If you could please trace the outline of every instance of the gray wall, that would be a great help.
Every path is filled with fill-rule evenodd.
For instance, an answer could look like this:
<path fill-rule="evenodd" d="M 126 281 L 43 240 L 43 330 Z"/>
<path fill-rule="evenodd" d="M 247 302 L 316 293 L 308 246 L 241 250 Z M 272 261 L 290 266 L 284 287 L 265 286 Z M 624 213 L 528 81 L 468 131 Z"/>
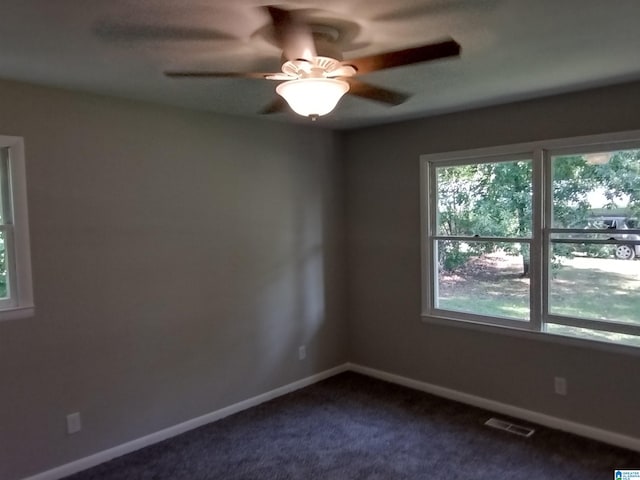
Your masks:
<path fill-rule="evenodd" d="M 640 420 L 635 413 L 640 392 L 640 362 L 634 357 L 487 332 L 425 324 L 420 322 L 419 154 L 640 128 L 640 83 L 338 134 L 311 128 L 219 116 L 0 81 L 0 134 L 25 136 L 36 317 L 0 323 L 0 479 L 19 478 L 109 448 L 351 360 L 355 362 L 530 409 L 633 435 L 640 436 Z M 84 431 L 67 437 L 63 417 L 77 410 L 83 414 Z M 551 392 L 554 374 L 569 378 L 569 396 L 559 398 Z M 307 344 L 309 357 L 304 363 L 297 360 L 297 346 Z"/>
<path fill-rule="evenodd" d="M 6 82 L 0 82 L 0 133 L 25 137 L 36 317 L 0 323 L 0 479 L 13 479 L 44 470 L 162 429 L 343 363 L 347 360 L 343 264 L 343 180 L 334 134 L 320 129 L 213 115 Z M 85 430 L 69 437 L 65 432 L 65 414 L 81 411 Z M 307 344 L 308 360 L 298 361 L 297 347 Z"/>
<path fill-rule="evenodd" d="M 537 338 L 519 338 L 495 332 L 422 323 L 420 319 L 421 277 L 420 243 L 419 156 L 423 154 L 572 136 L 640 129 L 640 83 L 507 105 L 351 132 L 343 135 L 343 153 L 346 163 L 347 180 L 348 310 L 351 360 L 357 363 L 532 410 L 640 437 L 640 416 L 636 415 L 640 394 L 640 357 L 564 345 Z M 568 378 L 569 395 L 561 398 L 553 393 L 553 378 L 556 374 Z"/>

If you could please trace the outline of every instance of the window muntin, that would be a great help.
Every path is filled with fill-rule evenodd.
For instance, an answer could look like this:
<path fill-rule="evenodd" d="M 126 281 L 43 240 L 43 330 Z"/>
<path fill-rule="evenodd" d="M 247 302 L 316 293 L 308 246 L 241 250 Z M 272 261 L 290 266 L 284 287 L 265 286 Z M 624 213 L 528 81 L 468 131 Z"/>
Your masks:
<path fill-rule="evenodd" d="M 423 155 L 423 187 L 424 277 L 426 288 L 423 296 L 424 316 L 476 322 L 636 346 L 640 346 L 640 300 L 635 303 L 640 280 L 640 132 L 628 134 L 544 142 L 438 155 Z M 475 278 L 469 261 L 478 262 L 478 252 L 486 241 L 519 243 L 518 247 L 530 264 L 529 274 L 518 278 L 520 290 L 527 284 L 530 305 L 528 318 L 520 307 L 501 308 L 499 302 L 507 305 L 514 283 L 507 284 L 496 274 L 485 284 Z M 477 174 L 493 162 L 509 167 L 509 156 L 521 164 L 531 158 L 528 175 L 518 174 L 510 186 L 504 178 L 492 176 L 502 188 L 502 194 L 491 197 L 494 209 L 476 198 L 488 182 Z M 531 186 L 526 209 L 531 219 L 527 224 L 530 230 L 510 228 L 501 222 L 514 199 L 510 197 L 523 179 Z M 513 263 L 514 247 L 504 250 L 494 244 L 482 252 L 484 262 L 502 260 L 509 254 Z M 444 263 L 451 264 L 451 258 L 441 254 L 447 250 L 458 254 L 459 275 L 447 273 Z M 477 184 L 460 183 L 460 178 L 473 179 Z M 484 208 L 484 222 L 475 221 Z M 492 295 L 498 285 L 504 295 Z M 498 301 L 487 309 L 492 296 Z M 452 177 L 459 182 L 446 184 Z M 512 212 L 511 225 L 517 223 Z M 623 260 L 638 256 L 639 260 Z M 517 153 L 531 149 L 529 154 Z"/>

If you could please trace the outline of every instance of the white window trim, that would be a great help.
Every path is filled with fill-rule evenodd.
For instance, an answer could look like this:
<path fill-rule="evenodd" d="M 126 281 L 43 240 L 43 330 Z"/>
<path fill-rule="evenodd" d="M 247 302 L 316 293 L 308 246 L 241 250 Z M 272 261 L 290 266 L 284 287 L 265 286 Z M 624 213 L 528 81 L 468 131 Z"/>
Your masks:
<path fill-rule="evenodd" d="M 446 240 L 450 238 L 445 235 L 433 235 L 429 238 L 429 232 L 437 232 L 437 219 L 432 215 L 428 205 L 437 202 L 436 179 L 430 175 L 430 164 L 435 164 L 439 167 L 446 166 L 467 165 L 471 159 L 475 163 L 492 163 L 522 160 L 530 160 L 534 163 L 533 152 L 523 151 L 514 148 L 510 153 L 505 155 L 501 152 L 495 155 L 485 152 L 480 156 L 467 156 L 463 157 L 430 159 L 423 163 L 424 184 L 428 186 L 428 204 L 423 202 L 427 228 L 423 235 L 423 249 L 425 253 L 425 258 L 430 259 L 434 258 L 434 242 L 429 240 Z M 423 283 L 430 286 L 424 289 L 427 301 L 423 304 L 423 315 L 427 315 L 442 318 L 454 318 L 469 322 L 488 324 L 521 329 L 532 329 L 534 322 L 459 312 L 454 312 L 434 307 L 433 295 L 437 286 L 436 278 L 437 274 L 437 264 L 431 264 L 432 268 L 428 269 Z M 491 237 L 491 241 L 513 243 L 528 243 L 533 247 L 534 237 L 527 238 L 505 237 Z M 458 240 L 463 241 L 467 240 L 472 241 L 481 240 L 485 238 L 454 236 Z M 534 311 L 540 310 L 534 307 L 533 297 L 530 302 L 530 316 L 534 318 Z M 426 262 L 423 260 L 423 270 L 426 270 Z"/>
<path fill-rule="evenodd" d="M 421 317 L 423 322 L 465 327 L 498 333 L 504 333 L 558 343 L 594 347 L 608 351 L 623 351 L 634 354 L 640 354 L 640 347 L 625 345 L 574 336 L 567 336 L 545 332 L 544 323 L 559 323 L 590 328 L 591 321 L 562 317 L 563 322 L 556 322 L 560 317 L 545 313 L 547 309 L 548 295 L 543 295 L 542 291 L 548 291 L 548 264 L 542 260 L 548 256 L 548 224 L 551 219 L 552 192 L 533 189 L 532 207 L 534 212 L 532 230 L 530 266 L 530 301 L 531 309 L 529 321 L 502 319 L 432 308 L 436 266 L 432 265 L 433 244 L 429 236 L 436 226 L 429 207 L 436 199 L 435 179 L 430 178 L 430 163 L 439 166 L 496 161 L 505 158 L 517 158 L 527 153 L 533 161 L 533 183 L 544 187 L 550 184 L 550 168 L 551 156 L 566 153 L 585 153 L 597 148 L 616 150 L 640 147 L 640 130 L 632 131 L 547 140 L 484 148 L 420 155 L 421 262 L 422 282 L 422 304 Z M 622 329 L 627 330 L 623 324 Z"/>
<path fill-rule="evenodd" d="M 8 267 L 10 280 L 11 305 L 0 309 L 0 321 L 31 317 L 35 310 L 33 298 L 28 214 L 24 139 L 20 137 L 0 135 L 0 147 L 9 147 L 9 171 L 12 205 L 13 238 L 8 240 L 13 247 L 13 254 L 7 254 Z"/>

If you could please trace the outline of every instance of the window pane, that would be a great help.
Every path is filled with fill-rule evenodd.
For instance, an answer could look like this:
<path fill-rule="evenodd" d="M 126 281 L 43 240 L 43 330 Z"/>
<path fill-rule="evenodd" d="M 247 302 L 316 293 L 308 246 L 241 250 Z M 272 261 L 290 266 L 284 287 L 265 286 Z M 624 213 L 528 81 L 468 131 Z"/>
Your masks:
<path fill-rule="evenodd" d="M 588 245 L 576 244 L 553 244 L 550 261 L 549 298 L 549 313 L 577 318 L 636 324 L 640 326 L 640 294 L 640 262 L 613 258 L 621 246 L 593 244 Z"/>
<path fill-rule="evenodd" d="M 530 160 L 487 163 L 436 168 L 437 198 L 437 235 L 517 237 L 527 238 L 531 236 L 532 174 L 532 164 Z"/>
<path fill-rule="evenodd" d="M 546 331 L 551 333 L 587 339 L 611 342 L 618 344 L 640 347 L 640 337 L 638 336 L 596 330 L 557 324 L 546 324 Z"/>
<path fill-rule="evenodd" d="M 7 266 L 7 258 L 6 249 L 5 232 L 0 232 L 0 299 L 5 299 L 9 297 L 8 279 Z"/>
<path fill-rule="evenodd" d="M 9 222 L 11 218 L 7 214 L 10 207 L 10 195 L 8 167 L 9 157 L 9 147 L 5 147 L 0 149 L 0 224 L 4 224 Z"/>
<path fill-rule="evenodd" d="M 434 303 L 436 308 L 481 315 L 521 320 L 528 320 L 530 315 L 528 270 L 529 264 L 529 244 L 488 242 L 464 242 L 438 240 L 435 245 L 438 265 Z"/>
<path fill-rule="evenodd" d="M 640 150 L 627 150 L 556 156 L 552 157 L 553 193 L 553 228 L 588 228 L 617 229 L 636 228 L 636 220 L 640 211 Z"/>

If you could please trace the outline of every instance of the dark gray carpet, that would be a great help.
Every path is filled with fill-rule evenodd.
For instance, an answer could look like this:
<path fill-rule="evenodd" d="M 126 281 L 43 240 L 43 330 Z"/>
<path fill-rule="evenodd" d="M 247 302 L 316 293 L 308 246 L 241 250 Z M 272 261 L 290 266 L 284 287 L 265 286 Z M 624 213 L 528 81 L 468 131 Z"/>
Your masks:
<path fill-rule="evenodd" d="M 294 479 L 346 479 L 515 480 L 569 480 L 612 479 L 614 468 L 627 469 L 640 468 L 640 454 L 541 427 L 529 439 L 482 426 L 492 413 L 352 373 L 345 373 L 335 377 L 160 443 L 71 476 L 67 480 L 117 480 Z"/>

